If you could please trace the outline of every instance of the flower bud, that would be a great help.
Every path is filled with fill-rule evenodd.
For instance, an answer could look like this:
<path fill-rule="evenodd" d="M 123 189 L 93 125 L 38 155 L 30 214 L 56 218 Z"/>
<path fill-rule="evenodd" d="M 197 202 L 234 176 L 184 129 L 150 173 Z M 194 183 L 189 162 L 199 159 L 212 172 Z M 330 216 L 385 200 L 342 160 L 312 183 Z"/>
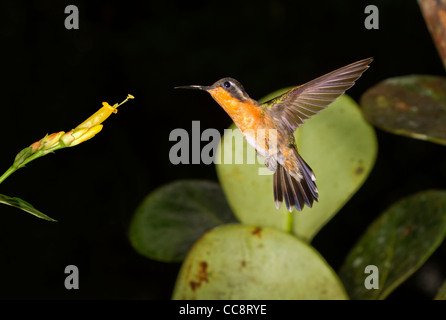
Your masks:
<path fill-rule="evenodd" d="M 59 143 L 60 139 L 65 132 L 61 131 L 61 132 L 54 133 L 50 135 L 46 135 L 45 137 L 38 141 L 30 145 L 31 151 L 31 153 L 35 153 L 37 151 L 42 151 L 47 150 L 55 146 Z"/>

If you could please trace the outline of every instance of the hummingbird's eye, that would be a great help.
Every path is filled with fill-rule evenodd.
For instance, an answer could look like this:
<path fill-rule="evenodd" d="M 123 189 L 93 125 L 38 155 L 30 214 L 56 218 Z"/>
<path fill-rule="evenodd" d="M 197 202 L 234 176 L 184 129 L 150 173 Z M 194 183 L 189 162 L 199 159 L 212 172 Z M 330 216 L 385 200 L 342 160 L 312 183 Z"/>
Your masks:
<path fill-rule="evenodd" d="M 231 83 L 228 81 L 226 81 L 223 83 L 224 87 L 228 88 L 231 87 Z"/>

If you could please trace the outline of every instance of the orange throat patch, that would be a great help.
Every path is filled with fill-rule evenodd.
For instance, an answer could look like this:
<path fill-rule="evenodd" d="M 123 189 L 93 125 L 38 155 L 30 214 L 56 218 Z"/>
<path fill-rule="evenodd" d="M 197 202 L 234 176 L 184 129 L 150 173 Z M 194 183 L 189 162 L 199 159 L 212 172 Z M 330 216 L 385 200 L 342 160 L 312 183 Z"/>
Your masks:
<path fill-rule="evenodd" d="M 228 92 L 221 87 L 217 87 L 208 91 L 216 102 L 223 108 L 232 119 L 238 128 L 242 131 L 249 129 L 257 129 L 259 122 L 263 118 L 262 114 L 261 109 L 253 100 L 249 99 L 245 101 L 241 101 L 235 98 Z"/>

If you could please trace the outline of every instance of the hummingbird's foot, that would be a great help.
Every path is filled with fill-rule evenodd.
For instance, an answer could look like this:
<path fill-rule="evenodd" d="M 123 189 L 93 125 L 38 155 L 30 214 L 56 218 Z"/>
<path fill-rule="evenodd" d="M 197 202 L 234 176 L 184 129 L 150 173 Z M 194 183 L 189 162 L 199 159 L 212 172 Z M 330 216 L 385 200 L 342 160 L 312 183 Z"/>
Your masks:
<path fill-rule="evenodd" d="M 273 156 L 268 156 L 265 160 L 265 162 L 264 163 L 267 168 L 272 171 L 276 171 L 277 167 L 277 161 L 275 157 Z"/>

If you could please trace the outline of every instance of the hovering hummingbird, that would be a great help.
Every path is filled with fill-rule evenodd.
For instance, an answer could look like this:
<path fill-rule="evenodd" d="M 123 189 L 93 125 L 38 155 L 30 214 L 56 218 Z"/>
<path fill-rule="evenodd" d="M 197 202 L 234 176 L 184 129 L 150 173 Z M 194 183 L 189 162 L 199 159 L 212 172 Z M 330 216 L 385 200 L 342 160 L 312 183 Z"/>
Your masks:
<path fill-rule="evenodd" d="M 218 104 L 228 113 L 247 141 L 265 160 L 265 164 L 268 169 L 275 172 L 273 184 L 275 205 L 278 210 L 284 200 L 288 211 L 292 212 L 294 206 L 299 212 L 305 205 L 312 207 L 314 200 L 318 201 L 318 190 L 315 183 L 316 178 L 312 170 L 299 154 L 293 133 L 308 119 L 328 106 L 348 89 L 353 86 L 355 82 L 369 66 L 374 58 L 367 58 L 348 65 L 313 80 L 295 88 L 265 103 L 260 103 L 250 98 L 240 83 L 236 80 L 228 77 L 219 80 L 210 86 L 193 85 L 177 87 L 175 88 L 195 89 L 207 91 Z M 271 146 L 267 136 L 264 140 L 256 139 L 256 133 L 259 128 L 267 132 L 273 128 L 277 144 Z"/>

